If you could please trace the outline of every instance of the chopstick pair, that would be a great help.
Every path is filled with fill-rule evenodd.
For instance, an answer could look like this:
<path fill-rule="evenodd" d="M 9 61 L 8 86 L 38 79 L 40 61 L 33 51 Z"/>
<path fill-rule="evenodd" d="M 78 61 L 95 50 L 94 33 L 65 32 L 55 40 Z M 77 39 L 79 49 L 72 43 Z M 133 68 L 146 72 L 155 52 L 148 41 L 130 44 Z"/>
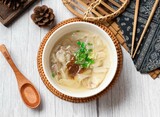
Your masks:
<path fill-rule="evenodd" d="M 159 0 L 155 0 L 155 2 L 151 11 L 150 15 L 144 28 L 139 40 L 135 50 L 134 52 L 134 46 L 136 31 L 137 24 L 138 14 L 139 8 L 140 0 L 136 0 L 135 12 L 134 21 L 133 30 L 132 41 L 131 56 L 133 58 L 134 58 L 139 48 L 139 46 L 140 46 L 144 36 L 147 31 L 148 28 L 151 22 L 155 12 L 158 6 L 159 2 Z"/>

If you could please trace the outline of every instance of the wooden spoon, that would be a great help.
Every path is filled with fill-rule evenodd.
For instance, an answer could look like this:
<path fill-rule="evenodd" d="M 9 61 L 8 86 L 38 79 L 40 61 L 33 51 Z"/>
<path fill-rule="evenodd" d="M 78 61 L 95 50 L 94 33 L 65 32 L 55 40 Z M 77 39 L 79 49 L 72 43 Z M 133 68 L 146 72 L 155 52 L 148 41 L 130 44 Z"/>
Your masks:
<path fill-rule="evenodd" d="M 35 108 L 39 106 L 40 102 L 41 101 L 40 96 L 38 92 L 31 82 L 20 72 L 14 63 L 8 51 L 7 52 L 7 47 L 6 49 L 5 45 L 0 45 L 0 50 L 10 65 L 14 72 L 18 83 L 18 86 L 22 99 L 27 106 L 31 108 Z"/>

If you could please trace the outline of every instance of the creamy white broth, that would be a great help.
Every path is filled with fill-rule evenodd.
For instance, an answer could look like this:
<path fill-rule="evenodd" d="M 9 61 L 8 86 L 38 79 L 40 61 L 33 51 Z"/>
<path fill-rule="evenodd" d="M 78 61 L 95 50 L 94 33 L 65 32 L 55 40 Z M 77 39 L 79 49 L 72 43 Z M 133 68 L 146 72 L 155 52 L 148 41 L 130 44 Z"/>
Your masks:
<path fill-rule="evenodd" d="M 65 35 L 57 41 L 52 50 L 50 57 L 50 68 L 54 75 L 53 76 L 53 80 L 54 80 L 62 87 L 71 91 L 81 91 L 94 89 L 98 87 L 103 81 L 110 68 L 110 66 L 112 62 L 111 60 L 109 50 L 108 52 L 107 42 L 103 40 L 100 36 L 90 31 L 79 30 L 67 34 Z M 75 52 L 80 48 L 77 44 L 78 41 L 83 42 L 87 45 L 89 43 L 93 45 L 90 47 L 91 46 L 87 47 L 92 49 L 92 59 L 94 59 L 94 64 L 93 64 L 89 66 L 91 67 L 83 69 L 78 65 L 73 62 L 72 61 L 72 57 L 73 59 Z M 70 63 L 72 63 L 71 66 L 74 68 L 71 71 L 72 67 L 69 71 L 68 66 Z"/>

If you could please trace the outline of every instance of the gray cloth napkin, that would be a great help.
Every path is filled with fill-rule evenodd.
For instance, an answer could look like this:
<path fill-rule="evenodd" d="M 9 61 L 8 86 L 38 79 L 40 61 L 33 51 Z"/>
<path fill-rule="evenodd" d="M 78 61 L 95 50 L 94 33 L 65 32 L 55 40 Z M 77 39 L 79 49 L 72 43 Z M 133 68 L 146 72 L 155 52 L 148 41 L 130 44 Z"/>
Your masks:
<path fill-rule="evenodd" d="M 135 58 L 133 60 L 136 67 L 138 71 L 139 71 L 142 73 L 146 73 L 154 70 L 158 68 L 160 68 L 160 2 L 159 5 L 157 9 L 153 19 L 150 25 L 139 49 L 137 53 Z M 130 3 L 130 4 L 126 10 L 122 15 L 117 18 L 117 21 L 121 28 L 126 42 L 128 47 L 131 48 L 132 37 L 134 16 L 134 12 L 136 0 L 132 0 Z M 141 0 L 138 19 L 137 30 L 135 46 L 136 48 L 136 44 L 139 38 L 147 21 L 153 6 L 155 0 Z"/>

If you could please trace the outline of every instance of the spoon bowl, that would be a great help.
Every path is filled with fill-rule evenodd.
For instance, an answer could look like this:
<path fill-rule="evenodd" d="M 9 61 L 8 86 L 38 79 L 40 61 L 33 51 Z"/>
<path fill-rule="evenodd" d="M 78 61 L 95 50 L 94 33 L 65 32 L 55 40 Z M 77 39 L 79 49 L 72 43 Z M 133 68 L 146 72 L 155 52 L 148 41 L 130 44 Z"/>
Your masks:
<path fill-rule="evenodd" d="M 20 92 L 22 99 L 28 107 L 32 108 L 36 108 L 40 103 L 40 98 L 39 94 L 36 90 L 34 86 L 33 88 L 33 85 L 29 83 L 27 83 L 23 85 L 22 86 L 20 90 Z"/>

